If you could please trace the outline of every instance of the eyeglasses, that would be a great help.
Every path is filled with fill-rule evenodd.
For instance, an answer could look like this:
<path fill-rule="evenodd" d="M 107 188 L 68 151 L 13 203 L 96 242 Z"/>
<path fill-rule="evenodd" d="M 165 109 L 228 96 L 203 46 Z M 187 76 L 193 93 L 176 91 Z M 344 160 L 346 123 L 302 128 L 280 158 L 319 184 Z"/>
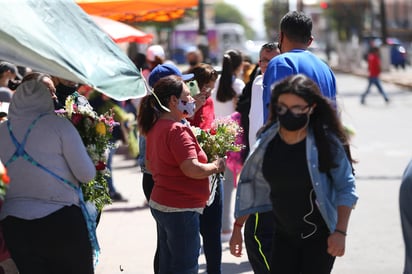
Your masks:
<path fill-rule="evenodd" d="M 270 59 L 260 59 L 259 62 L 262 63 L 269 63 L 270 61 Z"/>
<path fill-rule="evenodd" d="M 297 105 L 295 106 L 290 107 L 290 108 L 282 104 L 277 104 L 275 110 L 278 115 L 282 115 L 286 113 L 289 110 L 292 114 L 297 115 L 306 114 L 308 109 L 309 109 L 310 105 L 302 106 Z"/>

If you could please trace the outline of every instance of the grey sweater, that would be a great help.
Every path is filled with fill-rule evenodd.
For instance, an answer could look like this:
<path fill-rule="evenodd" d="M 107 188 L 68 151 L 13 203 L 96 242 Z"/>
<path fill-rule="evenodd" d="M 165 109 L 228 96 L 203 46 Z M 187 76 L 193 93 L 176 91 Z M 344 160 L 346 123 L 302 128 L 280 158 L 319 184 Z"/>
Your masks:
<path fill-rule="evenodd" d="M 78 182 L 87 182 L 95 177 L 95 167 L 87 152 L 77 131 L 70 121 L 55 115 L 53 102 L 49 91 L 39 80 L 31 80 L 21 84 L 17 89 L 10 104 L 8 118 L 11 124 L 13 132 L 19 143 L 21 142 L 29 126 L 36 117 L 43 113 L 49 113 L 38 121 L 31 131 L 24 149 L 38 162 L 60 176 L 78 185 Z M 20 157 L 8 166 L 8 173 L 11 180 L 0 215 L 0 220 L 10 215 L 29 220 L 44 217 L 58 210 L 64 206 L 80 204 L 78 194 L 72 188 L 43 170 Z M 9 133 L 6 123 L 1 123 L 0 128 L 0 159 L 5 163 L 9 160 L 16 150 Z"/>

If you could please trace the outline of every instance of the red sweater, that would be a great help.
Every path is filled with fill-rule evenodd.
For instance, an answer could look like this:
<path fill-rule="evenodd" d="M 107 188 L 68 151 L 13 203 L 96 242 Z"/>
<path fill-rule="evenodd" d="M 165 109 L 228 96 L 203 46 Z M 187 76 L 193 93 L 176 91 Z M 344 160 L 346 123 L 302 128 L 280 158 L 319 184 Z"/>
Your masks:
<path fill-rule="evenodd" d="M 184 160 L 196 158 L 202 163 L 207 163 L 207 157 L 199 145 L 191 129 L 182 123 L 164 119 L 159 119 L 154 126 L 149 132 L 146 139 L 146 157 L 150 164 L 150 169 L 152 173 L 155 184 L 151 194 L 151 200 L 162 205 L 177 208 L 204 208 L 209 197 L 209 182 L 207 177 L 203 179 L 195 179 L 187 177 L 180 168 L 180 165 Z"/>
<path fill-rule="evenodd" d="M 380 73 L 380 58 L 378 54 L 374 53 L 370 53 L 368 56 L 368 62 L 369 76 L 372 77 L 378 77 Z"/>
<path fill-rule="evenodd" d="M 210 129 L 213 122 L 215 118 L 214 109 L 213 99 L 209 96 L 206 100 L 205 104 L 194 114 L 194 116 L 188 119 L 191 125 L 198 127 L 205 130 L 206 129 Z"/>

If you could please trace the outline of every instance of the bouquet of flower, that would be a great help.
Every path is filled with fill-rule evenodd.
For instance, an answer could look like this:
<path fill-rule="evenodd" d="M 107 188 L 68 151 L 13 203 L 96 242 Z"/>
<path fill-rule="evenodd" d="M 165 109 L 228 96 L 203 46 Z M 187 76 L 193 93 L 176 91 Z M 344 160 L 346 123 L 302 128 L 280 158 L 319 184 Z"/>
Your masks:
<path fill-rule="evenodd" d="M 111 200 L 108 191 L 108 187 L 106 178 L 110 175 L 106 167 L 106 157 L 107 151 L 115 145 L 110 141 L 113 128 L 117 123 L 113 120 L 114 115 L 112 111 L 111 111 L 99 116 L 89 104 L 76 104 L 76 96 L 72 95 L 67 97 L 65 104 L 65 110 L 60 110 L 56 111 L 57 114 L 70 120 L 77 129 L 90 157 L 94 163 L 96 168 L 96 175 L 93 180 L 85 184 L 81 184 L 82 189 L 85 201 L 91 201 L 100 212 L 104 206 L 111 203 Z"/>
<path fill-rule="evenodd" d="M 240 140 L 243 134 L 243 130 L 237 121 L 231 117 L 226 117 L 221 119 L 217 119 L 213 121 L 211 129 L 205 130 L 195 127 L 193 129 L 198 142 L 206 154 L 210 163 L 219 157 L 225 157 L 235 152 L 240 152 L 244 146 Z M 215 174 L 209 178 L 211 183 L 211 188 L 210 190 L 211 194 L 207 203 L 208 206 L 213 203 L 215 193 L 217 186 L 217 182 L 223 178 L 223 174 Z"/>
<path fill-rule="evenodd" d="M 2 162 L 0 160 L 0 200 L 2 200 L 3 201 L 6 194 L 7 189 L 10 181 L 10 179 L 7 174 L 7 170 L 4 166 Z"/>
<path fill-rule="evenodd" d="M 244 145 L 238 142 L 238 137 L 243 134 L 243 130 L 236 121 L 229 117 L 224 117 L 226 118 L 217 119 L 213 121 L 211 129 L 205 130 L 195 127 L 194 132 L 198 142 L 206 154 L 210 163 L 219 157 L 226 157 L 228 152 L 240 152 L 244 146 Z"/>

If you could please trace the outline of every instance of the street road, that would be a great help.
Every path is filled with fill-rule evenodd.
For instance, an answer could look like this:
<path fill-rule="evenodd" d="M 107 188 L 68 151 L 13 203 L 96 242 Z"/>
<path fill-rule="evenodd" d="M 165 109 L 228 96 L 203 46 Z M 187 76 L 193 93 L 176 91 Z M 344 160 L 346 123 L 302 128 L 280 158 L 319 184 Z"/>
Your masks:
<path fill-rule="evenodd" d="M 349 75 L 337 74 L 338 96 L 343 122 L 355 128 L 356 134 L 352 140 L 353 156 L 360 162 L 355 165 L 358 191 L 360 198 L 356 208 L 352 213 L 348 233 L 346 255 L 337 259 L 332 274 L 402 274 L 404 250 L 401 232 L 398 204 L 398 194 L 401 176 L 408 162 L 412 157 L 412 128 L 410 120 L 412 112 L 412 92 L 390 84 L 383 84 L 392 101 L 387 106 L 382 97 L 373 89 L 364 106 L 360 104 L 360 95 L 366 87 L 367 79 Z M 152 273 L 152 260 L 156 243 L 156 235 L 155 223 L 145 202 L 141 184 L 141 176 L 139 168 L 134 165 L 134 161 L 119 153 L 114 157 L 114 183 L 117 188 L 129 201 L 108 206 L 103 213 L 98 229 L 98 236 L 102 250 L 96 274 L 147 274 Z M 252 274 L 246 255 L 241 258 L 230 256 L 227 241 L 223 246 L 223 255 L 222 274 Z M 202 253 L 199 260 L 201 273 L 205 273 L 204 257 Z"/>

